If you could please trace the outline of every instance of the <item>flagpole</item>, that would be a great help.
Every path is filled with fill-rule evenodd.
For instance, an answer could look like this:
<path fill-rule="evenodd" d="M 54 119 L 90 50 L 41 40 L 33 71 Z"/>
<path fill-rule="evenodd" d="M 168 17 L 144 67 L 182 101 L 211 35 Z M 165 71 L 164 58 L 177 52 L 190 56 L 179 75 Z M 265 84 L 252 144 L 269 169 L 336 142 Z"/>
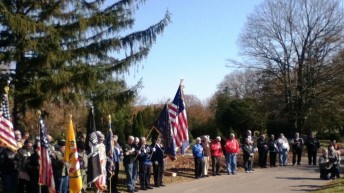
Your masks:
<path fill-rule="evenodd" d="M 38 120 L 40 119 L 41 115 L 41 111 L 39 109 L 37 112 L 38 116 Z M 40 126 L 39 121 L 38 122 L 39 133 L 41 133 L 40 128 L 41 130 Z M 41 193 L 41 184 L 39 184 L 39 193 Z M 41 141 L 41 137 L 40 135 L 40 139 Z M 39 141 L 39 143 L 40 143 L 40 142 Z"/>
<path fill-rule="evenodd" d="M 112 166 L 110 166 L 111 170 L 110 168 L 111 173 L 110 171 L 111 175 L 109 180 L 110 182 L 110 193 L 112 193 L 112 179 L 113 175 Z M 112 155 L 113 157 L 113 151 L 112 153 L 113 148 L 112 141 L 110 141 L 110 155 L 112 165 L 113 163 L 113 159 Z M 111 115 L 109 114 L 108 116 L 109 130 L 111 130 Z"/>

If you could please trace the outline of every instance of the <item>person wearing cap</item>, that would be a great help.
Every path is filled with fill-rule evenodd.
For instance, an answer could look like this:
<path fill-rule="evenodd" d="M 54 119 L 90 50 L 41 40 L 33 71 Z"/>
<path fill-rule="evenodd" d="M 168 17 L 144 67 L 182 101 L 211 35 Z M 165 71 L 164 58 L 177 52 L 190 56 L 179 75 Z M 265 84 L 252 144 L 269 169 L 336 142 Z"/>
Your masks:
<path fill-rule="evenodd" d="M 230 134 L 230 138 L 226 140 L 225 148 L 226 152 L 226 163 L 227 173 L 228 175 L 232 174 L 233 175 L 237 175 L 236 167 L 237 165 L 237 155 L 239 152 L 239 148 L 240 148 L 239 143 L 236 138 L 235 140 L 235 135 L 236 134 L 232 133 Z"/>
<path fill-rule="evenodd" d="M 54 151 L 51 156 L 52 160 L 53 171 L 55 183 L 56 191 L 58 193 L 66 193 L 68 192 L 69 182 L 69 173 L 70 165 L 69 163 L 64 161 L 65 146 L 66 144 L 65 140 L 59 140 L 57 146 L 58 144 L 58 149 Z"/>
<path fill-rule="evenodd" d="M 163 183 L 163 175 L 165 163 L 164 162 L 164 149 L 163 145 L 161 141 L 161 138 L 157 138 L 155 142 L 151 147 L 153 152 L 151 159 L 151 160 L 153 164 L 153 169 L 154 183 L 154 187 L 166 186 Z"/>
<path fill-rule="evenodd" d="M 192 152 L 194 157 L 195 167 L 195 171 L 194 169 L 195 174 L 195 178 L 197 179 L 201 178 L 202 172 L 202 162 L 204 154 L 203 146 L 201 144 L 201 138 L 199 137 L 196 138 L 196 143 L 193 147 Z"/>
<path fill-rule="evenodd" d="M 19 173 L 18 178 L 19 176 L 18 188 L 18 192 L 21 193 L 27 192 L 27 193 L 31 192 L 30 181 L 30 177 L 27 171 L 26 165 L 27 165 L 29 158 L 34 152 L 32 146 L 33 148 L 33 142 L 27 139 L 24 143 L 24 146 L 18 150 L 18 156 L 19 162 L 18 167 Z"/>
<path fill-rule="evenodd" d="M 210 147 L 211 151 L 212 165 L 212 172 L 214 176 L 216 175 L 220 175 L 219 171 L 220 167 L 220 158 L 223 156 L 223 152 L 221 142 L 221 137 L 219 136 L 217 136 L 215 140 L 213 140 Z"/>

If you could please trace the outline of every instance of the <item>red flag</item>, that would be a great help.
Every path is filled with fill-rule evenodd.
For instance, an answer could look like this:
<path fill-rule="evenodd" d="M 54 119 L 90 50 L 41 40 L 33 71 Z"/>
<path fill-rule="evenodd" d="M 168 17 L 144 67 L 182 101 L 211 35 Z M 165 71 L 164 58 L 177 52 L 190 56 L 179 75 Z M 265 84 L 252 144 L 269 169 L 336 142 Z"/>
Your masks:
<path fill-rule="evenodd" d="M 45 120 L 41 117 L 39 121 L 40 133 L 40 142 L 37 147 L 38 151 L 39 164 L 40 168 L 39 173 L 39 184 L 48 186 L 49 192 L 50 193 L 56 193 L 52 167 L 51 162 L 48 151 L 49 143 L 47 139 L 46 128 L 44 121 Z"/>

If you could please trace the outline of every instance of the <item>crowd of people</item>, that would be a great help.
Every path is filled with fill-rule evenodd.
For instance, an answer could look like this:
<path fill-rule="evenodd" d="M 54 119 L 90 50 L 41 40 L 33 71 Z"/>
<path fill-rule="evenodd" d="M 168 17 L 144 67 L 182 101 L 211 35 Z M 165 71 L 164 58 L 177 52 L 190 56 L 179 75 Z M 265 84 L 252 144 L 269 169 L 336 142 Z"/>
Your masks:
<path fill-rule="evenodd" d="M 150 183 L 151 169 L 153 170 L 154 182 L 154 187 L 160 187 L 165 186 L 163 182 L 164 162 L 164 152 L 163 145 L 160 138 L 156 139 L 151 145 L 147 145 L 145 137 L 138 138 L 138 137 L 129 136 L 127 142 L 123 148 L 119 145 L 117 135 L 113 135 L 111 143 L 111 150 L 106 150 L 105 143 L 105 137 L 100 131 L 96 131 L 101 168 L 101 174 L 94 183 L 87 183 L 88 156 L 86 150 L 86 134 L 81 134 L 77 139 L 77 150 L 79 158 L 80 172 L 82 179 L 82 188 L 81 192 L 86 192 L 86 189 L 92 189 L 98 192 L 110 192 L 114 193 L 119 192 L 118 185 L 120 163 L 122 160 L 126 176 L 127 192 L 137 192 L 136 184 L 138 178 L 141 191 L 153 188 Z M 41 143 L 39 138 L 31 139 L 29 133 L 25 132 L 22 138 L 22 133 L 17 130 L 15 136 L 17 143 L 19 149 L 15 152 L 7 148 L 0 148 L 0 172 L 3 190 L 5 193 L 36 193 L 40 192 L 45 193 L 49 192 L 48 186 L 39 186 L 39 155 L 37 146 Z M 65 140 L 57 140 L 56 145 L 53 141 L 53 138 L 49 135 L 46 136 L 49 143 L 48 150 L 52 168 L 55 187 L 57 193 L 65 193 L 69 192 L 69 174 L 70 164 L 64 161 L 64 157 L 66 142 Z"/>
<path fill-rule="evenodd" d="M 340 168 L 340 154 L 337 143 L 333 140 L 327 149 L 321 149 L 321 155 L 317 160 L 317 153 L 320 148 L 320 143 L 313 134 L 309 135 L 306 140 L 300 137 L 299 133 L 295 133 L 295 137 L 290 141 L 282 134 L 276 139 L 274 135 L 270 135 L 268 139 L 265 134 L 260 135 L 256 140 L 252 135 L 251 131 L 248 130 L 241 145 L 233 132 L 228 138 L 224 140 L 219 136 L 212 140 L 207 135 L 196 138 L 196 142 L 192 148 L 192 153 L 194 158 L 195 168 L 194 172 L 196 179 L 209 177 L 208 171 L 210 170 L 213 176 L 221 175 L 220 171 L 221 165 L 221 158 L 225 157 L 226 162 L 225 167 L 225 173 L 229 175 L 238 175 L 237 168 L 238 155 L 242 150 L 243 164 L 246 173 L 250 173 L 254 172 L 254 164 L 255 156 L 258 156 L 258 166 L 261 168 L 267 168 L 268 157 L 270 167 L 276 167 L 278 163 L 280 167 L 284 167 L 288 165 L 288 155 L 290 150 L 292 150 L 292 165 L 295 166 L 301 165 L 301 161 L 304 145 L 307 152 L 309 165 L 319 165 L 321 179 L 334 179 L 340 177 L 339 166 Z M 156 138 L 151 144 L 147 144 L 146 137 L 139 137 L 129 136 L 126 143 L 123 147 L 119 145 L 117 136 L 113 135 L 111 143 L 111 151 L 107 151 L 104 143 L 105 137 L 101 132 L 97 131 L 98 146 L 102 170 L 102 174 L 94 184 L 94 187 L 87 183 L 87 176 L 88 156 L 86 152 L 86 134 L 79 135 L 77 139 L 77 148 L 82 179 L 82 192 L 86 192 L 86 188 L 93 188 L 99 192 L 103 192 L 111 189 L 111 192 L 119 192 L 118 185 L 120 163 L 122 160 L 126 177 L 125 184 L 128 192 L 136 192 L 140 190 L 146 190 L 165 186 L 163 182 L 163 176 L 165 165 L 164 147 L 161 138 Z M 9 193 L 35 193 L 40 192 L 45 193 L 49 191 L 47 187 L 38 185 L 39 173 L 39 162 L 37 148 L 40 139 L 31 140 L 29 132 L 23 132 L 15 131 L 16 140 L 19 148 L 17 152 L 13 152 L 6 148 L 0 148 L 0 174 L 4 192 Z M 55 145 L 51 136 L 47 134 L 47 140 L 49 145 L 48 150 L 52 165 L 56 192 L 59 193 L 67 193 L 69 189 L 69 174 L 70 164 L 64 161 L 65 146 L 66 142 L 60 139 Z M 151 179 L 151 171 L 153 171 L 153 184 L 150 183 Z"/>
<path fill-rule="evenodd" d="M 288 166 L 289 156 L 290 149 L 292 152 L 292 158 L 291 160 L 292 166 L 296 166 L 301 165 L 301 160 L 304 148 L 304 145 L 307 152 L 309 165 L 317 165 L 317 153 L 320 148 L 320 144 L 316 137 L 312 134 L 306 137 L 306 140 L 300 137 L 300 133 L 295 133 L 294 139 L 288 140 L 282 132 L 276 140 L 273 133 L 268 139 L 265 134 L 260 135 L 256 141 L 254 138 L 250 130 L 248 130 L 241 146 L 234 133 L 232 133 L 228 139 L 221 141 L 220 135 L 213 140 L 209 140 L 209 136 L 196 137 L 196 143 L 193 147 L 192 152 L 194 157 L 195 167 L 194 173 L 196 179 L 208 177 L 209 159 L 209 155 L 211 156 L 212 164 L 212 173 L 214 176 L 221 175 L 219 171 L 220 165 L 220 158 L 225 156 L 226 164 L 226 173 L 229 175 L 237 175 L 237 157 L 242 150 L 243 166 L 246 173 L 250 173 L 254 172 L 253 164 L 255 155 L 258 155 L 258 166 L 261 168 L 268 168 L 267 161 L 269 156 L 269 167 L 276 167 L 278 162 L 280 167 L 284 167 Z M 338 144 L 333 139 L 327 149 L 321 149 L 322 153 L 319 160 L 320 179 L 331 179 L 340 178 L 340 163 L 341 159 Z"/>

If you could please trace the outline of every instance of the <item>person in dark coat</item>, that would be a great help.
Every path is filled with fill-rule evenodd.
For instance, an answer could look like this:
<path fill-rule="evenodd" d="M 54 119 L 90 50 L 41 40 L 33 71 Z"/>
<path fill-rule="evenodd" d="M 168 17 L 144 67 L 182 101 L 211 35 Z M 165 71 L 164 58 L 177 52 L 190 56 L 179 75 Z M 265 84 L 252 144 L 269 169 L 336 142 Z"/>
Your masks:
<path fill-rule="evenodd" d="M 299 133 L 297 133 L 299 132 L 295 133 L 295 137 L 292 141 L 293 158 L 292 159 L 293 167 L 297 162 L 297 165 L 301 165 L 301 157 L 304 143 L 303 139 L 299 137 Z M 297 156 L 297 161 L 296 159 Z"/>
<path fill-rule="evenodd" d="M 33 147 L 35 151 L 34 152 L 28 159 L 28 162 L 26 166 L 28 173 L 30 177 L 30 188 L 32 192 L 37 193 L 35 192 L 40 192 L 39 180 L 39 172 L 40 168 L 39 163 L 39 159 L 37 145 L 36 143 Z M 41 193 L 48 193 L 48 186 L 44 185 L 41 185 Z"/>
<path fill-rule="evenodd" d="M 317 152 L 320 147 L 320 143 L 319 142 L 315 137 L 313 133 L 311 133 L 306 142 L 306 145 L 308 157 L 308 163 L 310 166 L 313 162 L 313 165 L 316 165 L 317 159 Z"/>
<path fill-rule="evenodd" d="M 150 159 L 151 157 L 152 151 L 150 147 L 146 143 L 146 139 L 145 137 L 141 137 L 140 140 L 140 149 L 138 153 L 139 166 L 139 170 L 140 186 L 142 190 L 152 189 L 152 188 L 150 184 L 150 177 L 151 173 L 150 172 L 152 163 Z"/>
<path fill-rule="evenodd" d="M 272 133 L 269 139 L 267 144 L 269 149 L 270 166 L 271 167 L 276 167 L 276 159 L 278 150 L 277 143 L 275 140 L 275 138 L 273 134 Z"/>
<path fill-rule="evenodd" d="M 254 150 L 252 144 L 251 142 L 250 144 L 250 139 L 248 138 L 246 138 L 243 147 L 243 156 L 245 171 L 247 173 L 252 173 L 253 171 L 253 160 Z"/>
<path fill-rule="evenodd" d="M 16 154 L 12 151 L 7 148 L 1 152 L 0 157 L 0 169 L 1 179 L 3 184 L 3 188 L 4 192 L 9 193 L 17 193 L 18 187 L 18 158 Z"/>
<path fill-rule="evenodd" d="M 265 138 L 265 134 L 262 134 L 257 140 L 257 145 L 259 156 L 259 166 L 262 168 L 266 168 L 267 158 L 268 148 Z"/>
<path fill-rule="evenodd" d="M 154 187 L 166 186 L 163 183 L 163 179 L 164 165 L 165 167 L 164 160 L 164 149 L 160 138 L 158 138 L 155 143 L 153 143 L 151 147 L 153 152 L 151 159 L 151 160 L 153 164 L 154 185 Z"/>

